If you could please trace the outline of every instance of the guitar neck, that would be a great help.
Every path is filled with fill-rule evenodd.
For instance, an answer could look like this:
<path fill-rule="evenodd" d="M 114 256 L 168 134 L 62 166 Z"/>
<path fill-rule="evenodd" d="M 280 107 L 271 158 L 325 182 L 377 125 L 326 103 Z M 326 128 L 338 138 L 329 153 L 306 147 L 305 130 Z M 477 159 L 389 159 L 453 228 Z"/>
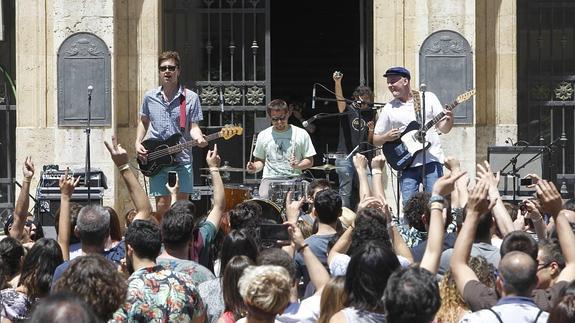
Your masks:
<path fill-rule="evenodd" d="M 194 140 L 189 140 L 187 142 L 175 145 L 168 148 L 170 154 L 177 153 L 178 153 L 186 149 L 193 148 L 191 147 L 197 146 L 197 142 Z M 221 137 L 221 133 L 217 132 L 206 136 L 205 139 L 206 141 L 210 141 Z"/>
<path fill-rule="evenodd" d="M 426 123 L 424 130 L 426 131 L 428 130 L 440 121 L 445 115 L 445 114 L 442 110 L 442 112 L 435 116 L 433 119 Z M 446 109 L 447 110 L 451 111 L 453 109 L 459 104 L 457 101 L 454 101 L 454 102 L 447 106 Z"/>

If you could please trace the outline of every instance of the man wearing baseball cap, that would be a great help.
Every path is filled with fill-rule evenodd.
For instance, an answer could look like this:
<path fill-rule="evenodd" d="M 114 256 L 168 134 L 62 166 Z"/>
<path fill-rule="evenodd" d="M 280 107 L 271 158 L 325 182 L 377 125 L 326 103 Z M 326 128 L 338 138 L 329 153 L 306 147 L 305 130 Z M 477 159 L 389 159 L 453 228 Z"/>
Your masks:
<path fill-rule="evenodd" d="M 452 112 L 443 108 L 436 95 L 429 91 L 425 91 L 425 115 L 423 119 L 423 100 L 421 92 L 412 90 L 410 84 L 411 76 L 409 71 L 403 67 L 390 67 L 383 76 L 387 78 L 388 88 L 395 98 L 384 106 L 377 121 L 374 132 L 374 145 L 379 146 L 385 143 L 399 139 L 406 126 L 414 120 L 421 124 L 426 123 L 442 112 L 446 114 L 443 119 L 426 132 L 426 140 L 432 145 L 426 150 L 425 159 L 425 191 L 430 192 L 436 180 L 443 175 L 442 165 L 444 158 L 438 131 L 442 133 L 448 133 L 453 125 L 453 116 Z M 404 205 L 415 192 L 419 191 L 419 187 L 422 182 L 423 164 L 423 153 L 419 152 L 410 166 L 401 171 L 400 179 L 402 199 Z"/>

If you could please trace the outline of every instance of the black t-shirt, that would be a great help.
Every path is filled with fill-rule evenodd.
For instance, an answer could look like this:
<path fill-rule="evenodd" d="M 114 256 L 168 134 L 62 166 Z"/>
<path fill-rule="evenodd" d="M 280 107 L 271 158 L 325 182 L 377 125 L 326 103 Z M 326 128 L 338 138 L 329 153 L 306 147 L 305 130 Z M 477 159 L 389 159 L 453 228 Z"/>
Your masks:
<path fill-rule="evenodd" d="M 340 117 L 339 132 L 339 139 L 337 151 L 343 153 L 349 153 L 361 142 L 368 142 L 368 131 L 367 122 L 372 121 L 375 114 L 373 109 L 355 109 L 347 105 L 345 111 L 350 113 Z M 363 143 L 358 151 L 370 149 L 370 145 Z"/>

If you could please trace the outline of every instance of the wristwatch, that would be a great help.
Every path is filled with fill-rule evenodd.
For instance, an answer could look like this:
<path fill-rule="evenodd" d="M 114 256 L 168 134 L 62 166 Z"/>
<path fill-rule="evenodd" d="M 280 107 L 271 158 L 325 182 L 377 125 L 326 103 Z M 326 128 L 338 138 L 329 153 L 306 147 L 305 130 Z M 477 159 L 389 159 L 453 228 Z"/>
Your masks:
<path fill-rule="evenodd" d="M 444 197 L 440 195 L 434 195 L 430 197 L 429 202 L 430 205 L 435 202 L 444 203 Z"/>

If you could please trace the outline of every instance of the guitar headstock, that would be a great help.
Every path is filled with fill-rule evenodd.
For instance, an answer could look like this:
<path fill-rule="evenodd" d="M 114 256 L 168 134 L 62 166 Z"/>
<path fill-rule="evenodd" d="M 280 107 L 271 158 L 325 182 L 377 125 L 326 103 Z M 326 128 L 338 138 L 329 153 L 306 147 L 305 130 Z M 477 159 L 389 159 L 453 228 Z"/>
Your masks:
<path fill-rule="evenodd" d="M 459 104 L 466 101 L 472 97 L 472 96 L 476 94 L 476 90 L 474 89 L 471 90 L 462 94 L 457 97 L 456 102 Z"/>
<path fill-rule="evenodd" d="M 220 130 L 219 134 L 220 132 L 221 137 L 227 140 L 237 135 L 241 135 L 243 133 L 243 129 L 241 126 L 235 125 L 226 125 Z"/>

